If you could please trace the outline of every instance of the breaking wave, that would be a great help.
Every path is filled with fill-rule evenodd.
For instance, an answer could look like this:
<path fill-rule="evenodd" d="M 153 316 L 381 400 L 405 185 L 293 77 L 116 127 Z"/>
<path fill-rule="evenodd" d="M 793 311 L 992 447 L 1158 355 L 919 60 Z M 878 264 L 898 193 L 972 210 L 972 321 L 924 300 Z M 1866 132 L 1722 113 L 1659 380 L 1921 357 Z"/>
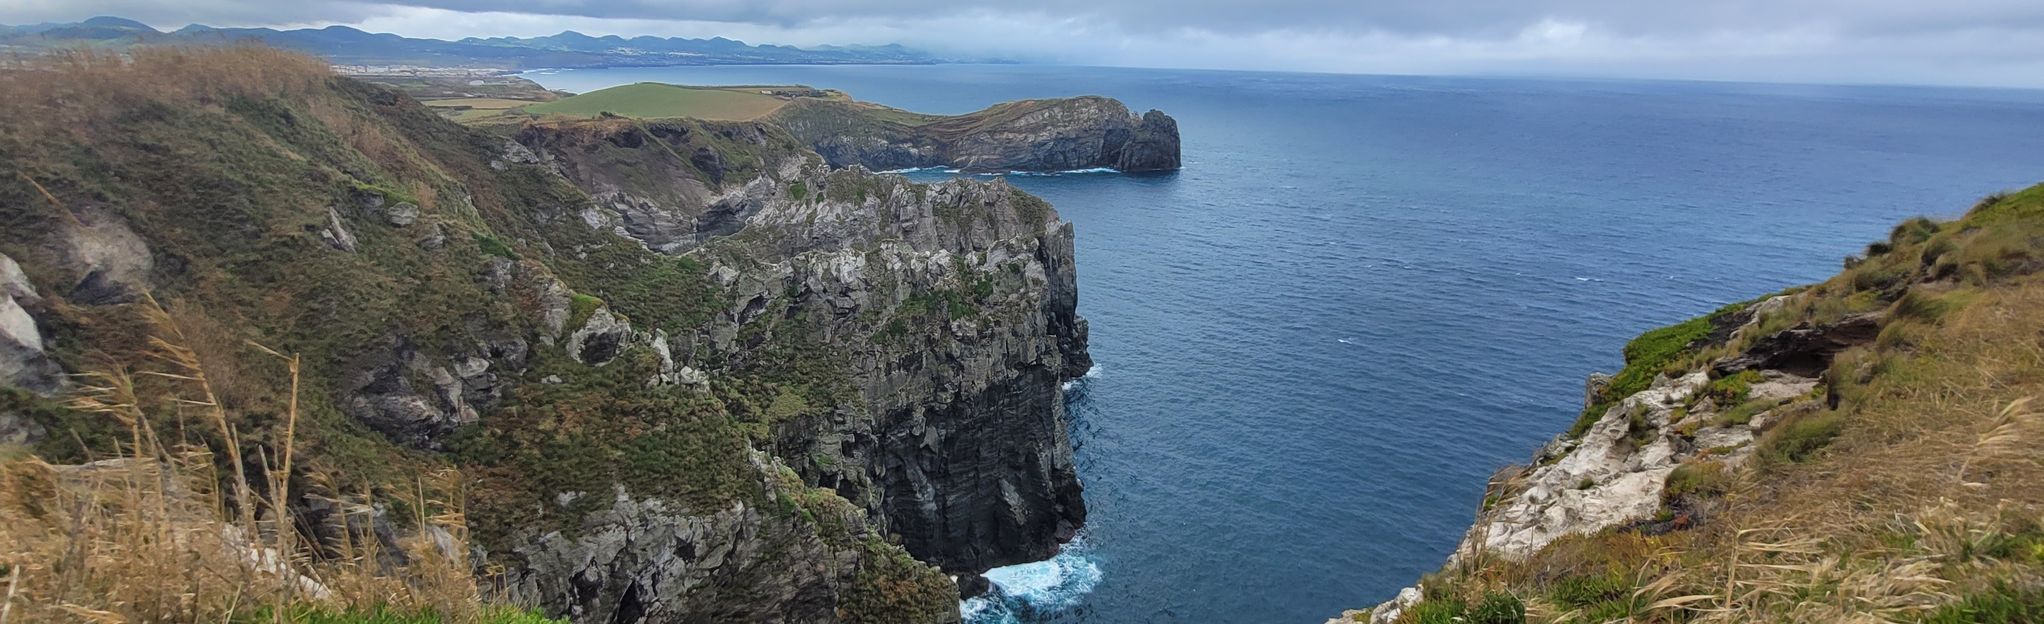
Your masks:
<path fill-rule="evenodd" d="M 996 568 L 983 574 L 992 584 L 987 594 L 960 602 L 960 607 L 965 624 L 1017 624 L 1028 621 L 1037 621 L 1079 606 L 1082 600 L 1099 582 L 1103 575 L 1097 563 L 1091 559 L 1082 534 L 1065 545 L 1059 554 L 1049 560 Z"/>

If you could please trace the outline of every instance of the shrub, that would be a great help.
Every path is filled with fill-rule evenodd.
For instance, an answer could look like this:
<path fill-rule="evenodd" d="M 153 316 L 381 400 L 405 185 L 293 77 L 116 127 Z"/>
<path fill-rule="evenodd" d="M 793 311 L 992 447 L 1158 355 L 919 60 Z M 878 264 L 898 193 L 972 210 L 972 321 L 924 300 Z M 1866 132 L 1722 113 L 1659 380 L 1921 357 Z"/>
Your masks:
<path fill-rule="evenodd" d="M 1556 582 L 1549 590 L 1549 599 L 1556 604 L 1571 609 L 1585 609 L 1604 603 L 1623 599 L 1631 593 L 1633 587 L 1622 578 L 1615 575 L 1601 575 L 1599 576 L 1573 576 L 1564 578 Z"/>
<path fill-rule="evenodd" d="M 1925 624 L 2029 624 L 2044 621 L 2044 592 L 2036 589 L 2018 589 L 2002 583 L 1985 592 L 1968 595 L 1958 602 L 1946 605 L 1922 619 Z"/>
<path fill-rule="evenodd" d="M 1514 595 L 1504 592 L 1491 592 L 1486 594 L 1473 608 L 1469 609 L 1463 620 L 1467 624 L 1523 624 L 1526 620 L 1526 612 L 1523 603 Z"/>
<path fill-rule="evenodd" d="M 1714 461 L 1700 461 L 1680 465 L 1666 477 L 1663 495 L 1663 500 L 1671 501 L 1686 496 L 1709 498 L 1719 497 L 1730 491 L 1733 477 L 1722 463 Z"/>
<path fill-rule="evenodd" d="M 582 328 L 597 309 L 601 307 L 604 303 L 601 298 L 579 293 L 570 296 L 569 316 L 564 326 L 564 331 L 572 333 Z"/>
<path fill-rule="evenodd" d="M 1745 309 L 1749 303 L 1743 302 L 1725 306 L 1709 314 L 1680 323 L 1647 331 L 1624 346 L 1625 366 L 1585 410 L 1571 428 L 1569 436 L 1578 437 L 1596 423 L 1618 400 L 1648 388 L 1655 377 L 1697 343 L 1710 336 L 1716 321 Z"/>
<path fill-rule="evenodd" d="M 1772 431 L 1762 439 L 1758 453 L 1763 457 L 1774 462 L 1797 463 L 1809 458 L 1826 446 L 1841 432 L 1844 423 L 1842 415 L 1834 410 L 1812 415 L 1786 423 Z"/>
<path fill-rule="evenodd" d="M 1397 621 L 1400 624 L 1461 624 L 1465 606 L 1461 601 L 1450 598 L 1444 599 L 1430 599 L 1418 603 L 1401 613 Z"/>
<path fill-rule="evenodd" d="M 1890 248 L 1923 242 L 1940 231 L 1940 226 L 1937 222 L 1925 217 L 1918 216 L 1907 220 L 1897 225 L 1892 229 L 1887 243 Z"/>
<path fill-rule="evenodd" d="M 1763 377 L 1755 370 L 1744 370 L 1737 373 L 1712 380 L 1706 387 L 1702 394 L 1711 398 L 1720 406 L 1733 405 L 1745 400 L 1749 394 L 1752 385 L 1761 381 Z"/>
<path fill-rule="evenodd" d="M 1742 425 L 1750 423 L 1753 417 L 1772 408 L 1777 404 L 1773 401 L 1756 399 L 1741 402 L 1721 412 L 1715 421 L 1721 426 Z"/>
<path fill-rule="evenodd" d="M 513 260 L 518 259 L 518 254 L 508 245 L 501 240 L 489 235 L 481 233 L 475 233 L 472 237 L 480 250 L 486 254 Z"/>

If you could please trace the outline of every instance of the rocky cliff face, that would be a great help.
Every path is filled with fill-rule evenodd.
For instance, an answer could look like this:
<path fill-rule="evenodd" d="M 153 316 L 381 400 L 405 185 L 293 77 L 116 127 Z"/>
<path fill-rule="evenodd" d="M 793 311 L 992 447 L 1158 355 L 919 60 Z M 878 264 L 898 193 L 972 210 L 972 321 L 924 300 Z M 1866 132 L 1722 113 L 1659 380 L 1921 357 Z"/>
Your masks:
<path fill-rule="evenodd" d="M 1614 375 L 1591 375 L 1579 421 L 1523 465 L 1501 470 L 1490 482 L 1481 512 L 1443 569 L 1371 610 L 1349 612 L 1331 622 L 1525 621 L 1531 613 L 1550 621 L 1997 621 L 2035 605 L 2040 562 L 2029 549 L 2044 538 L 2033 518 L 2044 501 L 2034 449 L 2044 425 L 2029 403 L 2044 390 L 2034 336 L 2041 323 L 2044 186 L 1988 196 L 1957 220 L 1910 219 L 1847 261 L 1837 277 L 1644 333 L 1625 346 L 1626 367 Z"/>
<path fill-rule="evenodd" d="M 865 507 L 917 557 L 952 570 L 969 571 L 1046 557 L 1083 522 L 1084 510 L 1063 425 L 1062 382 L 1088 369 L 1084 320 L 1077 317 L 1071 229 L 1040 201 L 999 182 L 956 181 L 924 186 L 854 168 L 832 171 L 801 157 L 786 157 L 761 176 L 696 202 L 659 197 L 656 189 L 614 186 L 576 172 L 588 171 L 580 149 L 530 129 L 520 138 L 579 184 L 619 199 L 582 217 L 592 228 L 608 227 L 670 253 L 686 248 L 728 292 L 714 328 L 677 348 L 711 364 L 712 372 L 760 370 L 778 365 L 774 349 L 829 355 L 809 385 L 836 385 L 848 398 L 833 407 L 777 417 L 771 424 L 774 450 L 807 478 Z M 652 142 L 631 149 L 672 153 L 685 133 L 653 125 Z M 774 132 L 750 125 L 741 130 L 765 143 Z M 607 136 L 583 138 L 614 151 L 619 143 Z M 649 179 L 696 179 L 679 170 Z M 666 228 L 631 228 L 625 223 L 666 223 Z"/>
<path fill-rule="evenodd" d="M 851 102 L 814 100 L 796 101 L 772 117 L 836 166 L 859 165 L 878 170 L 943 166 L 969 171 L 1063 171 L 1110 167 L 1125 172 L 1169 171 L 1180 168 L 1180 144 L 1176 121 L 1155 109 L 1137 117 L 1116 99 L 1091 96 L 1072 98 L 1010 102 L 964 116 L 929 118 L 884 114 L 872 107 Z"/>
<path fill-rule="evenodd" d="M 1783 419 L 1823 408 L 1820 377 L 1835 354 L 1850 346 L 1870 342 L 1874 334 L 1854 330 L 1864 318 L 1825 327 L 1796 327 L 1757 338 L 1750 349 L 1734 357 L 1671 374 L 1653 371 L 1647 388 L 1623 396 L 1611 397 L 1612 376 L 1594 373 L 1586 383 L 1585 409 L 1595 411 L 1585 431 L 1558 436 L 1541 450 L 1527 466 L 1510 468 L 1493 478 L 1484 509 L 1451 556 L 1450 563 L 1479 558 L 1521 561 L 1562 538 L 1621 528 L 1664 531 L 1700 523 L 1709 510 L 1700 506 L 1667 512 L 1669 476 L 1684 465 L 1708 461 L 1711 471 L 1736 471 L 1752 457 L 1757 436 Z M 1715 330 L 1681 346 L 1685 352 L 1705 349 L 1762 332 L 1761 319 L 1787 305 L 1789 297 L 1777 296 L 1749 306 L 1741 305 L 1719 311 L 1708 320 Z M 1366 620 L 1378 624 L 1391 624 L 1425 594 L 1415 586 L 1369 611 L 1354 611 L 1329 622 Z M 1793 336 L 1816 337 L 1787 344 Z"/>
<path fill-rule="evenodd" d="M 333 492 L 400 490 L 421 471 L 458 467 L 472 482 L 467 516 L 481 548 L 479 572 L 502 594 L 581 621 L 944 622 L 958 619 L 955 585 L 934 567 L 967 572 L 1049 555 L 1085 518 L 1063 424 L 1061 381 L 1085 372 L 1085 322 L 1077 316 L 1071 228 L 1046 204 L 997 181 L 919 185 L 857 169 L 834 171 L 787 133 L 767 125 L 601 121 L 488 134 L 455 126 L 407 98 L 351 81 L 313 74 L 279 86 L 204 79 L 193 92 L 139 95 L 90 111 L 24 96 L 1 104 L 73 129 L 5 135 L 0 162 L 35 175 L 0 180 L 0 309 L 0 434 L 38 445 L 50 457 L 82 456 L 119 435 L 45 397 L 71 372 L 109 363 L 147 368 L 147 331 L 134 321 L 152 295 L 180 319 L 253 446 L 279 444 L 283 381 L 266 356 L 239 347 L 253 341 L 306 358 L 303 422 L 297 428 L 305 495 L 290 511 L 321 527 Z"/>

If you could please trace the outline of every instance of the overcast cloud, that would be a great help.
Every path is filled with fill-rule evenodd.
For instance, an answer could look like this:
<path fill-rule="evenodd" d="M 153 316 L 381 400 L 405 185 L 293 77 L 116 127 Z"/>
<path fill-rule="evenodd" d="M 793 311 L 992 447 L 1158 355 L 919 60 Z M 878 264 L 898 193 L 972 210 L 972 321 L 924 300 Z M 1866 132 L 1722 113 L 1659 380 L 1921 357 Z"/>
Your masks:
<path fill-rule="evenodd" d="M 379 32 L 451 39 L 467 36 L 542 35 L 569 29 L 600 35 L 726 36 L 751 42 L 801 45 L 901 43 L 942 53 L 1049 62 L 1137 66 L 1346 72 L 1606 76 L 1821 82 L 1963 84 L 2044 87 L 2044 0 L 1406 0 L 1333 2 L 1297 0 L 1037 0 L 1026 3 L 973 0 L 398 0 L 0 0 L 0 23 L 71 21 L 102 14 L 130 17 L 168 29 L 195 22 L 219 26 L 312 26 L 344 24 Z"/>

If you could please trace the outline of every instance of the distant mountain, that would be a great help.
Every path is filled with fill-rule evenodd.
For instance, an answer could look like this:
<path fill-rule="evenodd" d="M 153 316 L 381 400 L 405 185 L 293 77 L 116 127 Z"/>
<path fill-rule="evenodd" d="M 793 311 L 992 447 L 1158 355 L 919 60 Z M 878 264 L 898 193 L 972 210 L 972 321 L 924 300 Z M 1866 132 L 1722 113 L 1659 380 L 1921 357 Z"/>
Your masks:
<path fill-rule="evenodd" d="M 133 20 L 102 16 L 74 23 L 48 23 L 29 25 L 0 25 L 0 50 L 30 51 L 63 48 L 117 49 L 135 45 L 259 43 L 316 54 L 342 65 L 407 66 L 516 70 L 544 68 L 746 64 L 914 64 L 947 62 L 940 58 L 899 45 L 798 47 L 773 45 L 753 45 L 720 37 L 707 39 L 603 36 L 597 37 L 571 31 L 543 37 L 521 38 L 514 37 L 468 38 L 457 41 L 405 37 L 338 26 L 314 29 L 220 28 L 195 24 L 167 33 Z"/>

